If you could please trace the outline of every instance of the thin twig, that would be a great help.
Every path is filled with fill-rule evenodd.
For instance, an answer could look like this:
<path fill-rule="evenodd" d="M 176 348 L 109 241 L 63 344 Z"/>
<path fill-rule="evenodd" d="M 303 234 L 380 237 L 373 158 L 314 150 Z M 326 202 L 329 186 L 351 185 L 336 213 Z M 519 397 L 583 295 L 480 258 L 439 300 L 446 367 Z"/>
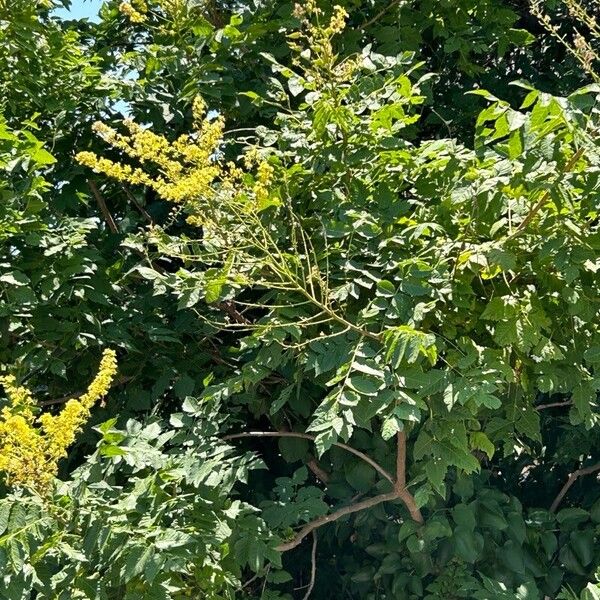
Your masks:
<path fill-rule="evenodd" d="M 303 597 L 303 600 L 308 600 L 313 590 L 315 584 L 316 576 L 316 564 L 317 538 L 317 534 L 316 530 L 313 530 L 313 542 L 311 554 L 311 576 L 307 591 Z"/>
<path fill-rule="evenodd" d="M 266 432 L 255 431 L 251 432 L 246 432 L 235 434 L 230 434 L 223 437 L 223 441 L 245 438 L 278 437 L 285 437 L 305 439 L 315 441 L 316 436 L 310 434 L 298 432 L 276 431 Z M 360 458 L 371 466 L 393 485 L 395 485 L 395 478 L 368 456 L 352 447 L 340 442 L 333 442 L 335 446 L 342 448 Z"/>
<path fill-rule="evenodd" d="M 297 291 L 306 297 L 311 302 L 334 320 L 350 329 L 363 337 L 367 337 L 381 342 L 381 335 L 369 331 L 348 321 L 339 315 L 334 311 L 314 297 L 304 288 L 301 285 L 297 284 Z"/>
<path fill-rule="evenodd" d="M 591 474 L 600 470 L 600 463 L 596 463 L 596 464 L 585 468 L 581 468 L 571 473 L 563 486 L 554 500 L 550 508 L 550 512 L 555 513 L 567 492 L 579 477 Z"/>
<path fill-rule="evenodd" d="M 153 220 L 151 216 L 141 204 L 137 200 L 134 195 L 129 189 L 128 187 L 121 183 L 121 187 L 129 199 L 144 218 L 151 224 L 153 224 Z"/>
<path fill-rule="evenodd" d="M 247 581 L 241 585 L 241 589 L 245 589 L 246 588 L 259 578 L 259 573 L 257 573 Z"/>
<path fill-rule="evenodd" d="M 115 221 L 111 214 L 103 197 L 99 190 L 94 181 L 88 179 L 87 182 L 91 192 L 95 199 L 102 213 L 103 217 L 109 228 L 112 233 L 118 233 L 119 230 Z"/>
<path fill-rule="evenodd" d="M 392 0 L 388 5 L 373 17 L 359 26 L 359 30 L 363 30 L 370 26 L 379 20 L 383 16 L 392 8 L 396 5 L 400 4 L 403 0 Z"/>

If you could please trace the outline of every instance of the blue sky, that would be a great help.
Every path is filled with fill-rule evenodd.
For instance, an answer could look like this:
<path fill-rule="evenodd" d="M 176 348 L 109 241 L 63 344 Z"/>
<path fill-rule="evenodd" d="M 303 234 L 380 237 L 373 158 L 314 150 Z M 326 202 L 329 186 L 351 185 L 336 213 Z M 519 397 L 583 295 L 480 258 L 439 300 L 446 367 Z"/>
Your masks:
<path fill-rule="evenodd" d="M 94 21 L 97 16 L 99 9 L 102 4 L 103 0 L 72 0 L 70 10 L 60 9 L 56 11 L 56 14 L 67 19 L 73 19 L 88 18 Z"/>

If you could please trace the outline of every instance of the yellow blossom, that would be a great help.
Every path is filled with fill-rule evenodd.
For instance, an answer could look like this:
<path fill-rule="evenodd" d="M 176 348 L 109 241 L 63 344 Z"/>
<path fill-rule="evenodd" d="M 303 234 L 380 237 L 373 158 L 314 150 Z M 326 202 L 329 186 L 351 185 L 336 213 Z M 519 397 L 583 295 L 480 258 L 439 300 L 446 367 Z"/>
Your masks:
<path fill-rule="evenodd" d="M 224 121 L 222 117 L 210 120 L 206 119 L 198 123 L 198 131 L 192 135 L 183 135 L 172 142 L 130 120 L 123 121 L 130 134 L 124 135 L 101 123 L 94 124 L 94 129 L 106 142 L 142 164 L 144 168 L 134 167 L 97 156 L 90 152 L 81 152 L 75 157 L 78 162 L 108 176 L 120 181 L 145 185 L 152 188 L 163 198 L 174 203 L 183 203 L 193 207 L 199 198 L 210 195 L 213 185 L 218 181 L 222 183 L 229 180 L 227 169 L 217 159 L 218 148 L 223 135 Z M 197 119 L 206 110 L 202 99 L 198 96 L 194 105 L 194 112 Z M 158 174 L 152 176 L 145 170 L 147 166 Z"/>
<path fill-rule="evenodd" d="M 237 215 L 246 214 L 250 211 L 258 212 L 277 203 L 271 196 L 271 189 L 274 176 L 274 168 L 261 159 L 256 149 L 251 150 L 246 157 L 245 164 L 248 170 L 257 166 L 257 172 L 253 182 L 235 163 L 222 161 L 220 151 L 225 125 L 223 116 L 209 118 L 206 114 L 207 106 L 201 96 L 195 96 L 192 107 L 195 131 L 171 141 L 130 120 L 122 122 L 128 133 L 120 133 L 103 123 L 96 123 L 93 128 L 106 142 L 141 166 L 134 166 L 100 157 L 90 152 L 81 152 L 75 157 L 78 162 L 119 181 L 143 185 L 155 190 L 160 197 L 181 206 L 187 214 L 187 222 L 193 225 L 206 228 L 208 223 L 220 222 L 224 217 L 224 206 Z"/>
<path fill-rule="evenodd" d="M 334 5 L 333 14 L 331 18 L 329 26 L 327 31 L 330 35 L 334 35 L 340 33 L 345 29 L 346 23 L 346 19 L 348 18 L 348 14 L 344 8 L 338 5 Z"/>
<path fill-rule="evenodd" d="M 146 19 L 145 15 L 140 12 L 133 7 L 130 3 L 126 2 L 121 2 L 119 6 L 119 11 L 129 19 L 133 23 L 143 23 Z"/>
<path fill-rule="evenodd" d="M 36 418 L 36 409 L 35 402 L 30 392 L 25 387 L 17 386 L 14 376 L 0 377 L 0 383 L 4 388 L 9 404 L 0 411 L 0 470 L 4 473 L 7 484 L 14 486 L 29 486 L 43 493 L 47 488 L 58 471 L 58 461 L 67 454 L 67 449 L 74 441 L 77 434 L 88 419 L 93 405 L 107 394 L 117 369 L 115 352 L 107 349 L 103 354 L 98 373 L 85 393 L 80 398 L 69 400 L 59 414 L 44 413 Z"/>
<path fill-rule="evenodd" d="M 260 155 L 256 146 L 251 146 L 244 156 L 244 163 L 247 169 L 249 169 L 260 162 Z"/>
<path fill-rule="evenodd" d="M 192 104 L 192 113 L 194 120 L 194 124 L 200 124 L 206 113 L 207 104 L 199 93 L 195 97 Z"/>
<path fill-rule="evenodd" d="M 257 175 L 253 190 L 259 209 L 264 206 L 269 197 L 269 190 L 271 186 L 274 173 L 274 167 L 265 161 L 262 161 L 257 170 Z"/>

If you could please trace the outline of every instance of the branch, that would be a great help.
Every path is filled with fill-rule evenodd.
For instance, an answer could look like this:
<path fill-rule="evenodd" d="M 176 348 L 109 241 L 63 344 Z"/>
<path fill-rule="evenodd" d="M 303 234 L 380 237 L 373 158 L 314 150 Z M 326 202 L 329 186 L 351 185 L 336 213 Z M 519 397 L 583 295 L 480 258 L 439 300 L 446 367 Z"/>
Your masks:
<path fill-rule="evenodd" d="M 133 194 L 128 187 L 121 183 L 121 187 L 129 199 L 144 218 L 151 224 L 153 224 L 153 220 L 151 216 L 141 204 L 137 200 Z"/>
<path fill-rule="evenodd" d="M 363 30 L 370 26 L 379 20 L 383 16 L 392 8 L 396 5 L 400 4 L 402 0 L 393 0 L 389 4 L 372 18 L 359 26 L 359 30 Z"/>
<path fill-rule="evenodd" d="M 596 463 L 596 464 L 585 468 L 581 468 L 571 473 L 563 486 L 554 500 L 550 508 L 550 512 L 555 513 L 567 492 L 579 477 L 591 474 L 600 470 L 600 463 Z"/>
<path fill-rule="evenodd" d="M 569 400 L 570 401 L 563 401 L 544 404 L 535 406 L 535 410 L 539 411 L 552 408 L 560 408 L 570 406 L 574 403 L 573 402 Z"/>
<path fill-rule="evenodd" d="M 271 432 L 263 432 L 257 431 L 255 432 L 249 432 L 227 435 L 222 438 L 225 441 L 244 438 L 279 437 L 288 437 L 305 439 L 315 441 L 316 436 L 307 433 L 279 431 Z M 352 447 L 340 442 L 334 442 L 334 445 L 343 449 L 357 456 L 370 465 L 386 479 L 395 486 L 395 480 L 387 471 L 372 459 L 363 453 L 357 450 Z"/>
<path fill-rule="evenodd" d="M 115 221 L 110 212 L 104 199 L 94 181 L 88 179 L 87 182 L 91 192 L 95 199 L 109 228 L 112 233 L 118 233 L 119 231 Z"/>
<path fill-rule="evenodd" d="M 543 194 L 539 201 L 534 205 L 515 231 L 506 238 L 506 241 L 513 239 L 522 233 L 524 229 L 528 226 L 548 200 L 550 196 L 550 189 L 547 189 Z M 584 148 L 579 148 L 574 154 L 565 166 L 559 173 L 559 175 L 556 181 L 559 181 L 566 173 L 570 172 L 584 153 Z"/>
<path fill-rule="evenodd" d="M 396 488 L 406 488 L 406 433 L 403 431 L 397 433 L 397 449 L 396 472 Z"/>
<path fill-rule="evenodd" d="M 238 311 L 233 301 L 228 301 L 226 302 L 221 302 L 211 305 L 216 307 L 220 310 L 226 313 L 235 323 L 248 325 L 253 323 L 246 318 L 243 314 Z"/>
<path fill-rule="evenodd" d="M 412 494 L 406 488 L 406 432 L 398 432 L 397 439 L 397 456 L 396 475 L 395 479 L 379 465 L 369 457 L 361 452 L 343 443 L 335 443 L 333 444 L 354 454 L 369 464 L 394 485 L 393 491 L 363 500 L 341 508 L 329 514 L 318 518 L 306 524 L 300 529 L 292 540 L 280 544 L 276 549 L 282 553 L 298 546 L 307 535 L 324 525 L 335 521 L 344 516 L 367 509 L 384 502 L 400 499 L 408 510 L 412 519 L 419 524 L 425 522 Z M 247 432 L 225 436 L 223 440 L 258 437 L 291 437 L 314 440 L 316 436 L 298 432 Z"/>
<path fill-rule="evenodd" d="M 390 492 L 366 499 L 360 502 L 343 507 L 332 513 L 323 516 L 305 525 L 296 535 L 292 540 L 283 543 L 276 548 L 278 551 L 283 552 L 290 550 L 298 546 L 304 538 L 316 529 L 326 524 L 336 521 L 344 516 L 370 508 L 384 502 L 394 500 L 398 498 L 396 491 Z"/>
<path fill-rule="evenodd" d="M 406 435 L 405 430 L 397 433 L 397 456 L 396 475 L 395 492 L 397 496 L 404 504 L 408 510 L 413 521 L 423 525 L 424 520 L 420 510 L 417 505 L 413 495 L 408 490 L 406 486 Z"/>
<path fill-rule="evenodd" d="M 317 535 L 316 530 L 313 530 L 313 542 L 311 556 L 311 576 L 307 591 L 302 600 L 308 600 L 313 590 L 315 584 L 316 576 L 316 561 L 317 539 Z"/>
<path fill-rule="evenodd" d="M 318 463 L 313 457 L 307 463 L 308 468 L 322 483 L 326 484 L 329 482 L 330 476 Z"/>

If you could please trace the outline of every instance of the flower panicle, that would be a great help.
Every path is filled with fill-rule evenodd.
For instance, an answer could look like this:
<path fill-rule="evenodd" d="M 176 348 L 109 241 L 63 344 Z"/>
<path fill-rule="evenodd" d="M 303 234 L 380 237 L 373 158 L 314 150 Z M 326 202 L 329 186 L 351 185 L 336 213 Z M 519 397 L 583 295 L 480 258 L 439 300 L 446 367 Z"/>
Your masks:
<path fill-rule="evenodd" d="M 256 167 L 255 185 L 245 181 L 243 171 L 233 163 L 222 161 L 221 146 L 224 134 L 225 124 L 223 116 L 207 114 L 207 104 L 199 94 L 192 102 L 194 133 L 182 135 L 172 141 L 130 120 L 122 121 L 127 133 L 122 134 L 102 122 L 94 124 L 93 129 L 105 142 L 128 157 L 135 160 L 139 166 L 114 161 L 86 151 L 77 154 L 76 159 L 79 163 L 120 182 L 146 186 L 152 189 L 163 199 L 182 206 L 188 214 L 187 222 L 196 226 L 202 226 L 212 219 L 218 219 L 219 205 L 229 204 L 238 206 L 242 212 L 258 210 L 278 203 L 271 197 L 275 171 L 271 165 L 256 158 L 246 157 L 246 168 Z"/>
<path fill-rule="evenodd" d="M 108 348 L 103 354 L 98 372 L 85 393 L 79 398 L 69 400 L 58 414 L 43 413 L 38 416 L 33 395 L 26 387 L 17 385 L 15 377 L 11 375 L 0 377 L 0 382 L 10 403 L 0 411 L 0 469 L 4 474 L 6 483 L 12 486 L 33 488 L 40 492 L 46 491 L 57 473 L 59 460 L 66 456 L 68 447 L 73 443 L 78 433 L 89 418 L 93 405 L 107 395 L 117 370 L 116 353 Z"/>
<path fill-rule="evenodd" d="M 131 3 L 127 2 L 121 2 L 119 5 L 119 12 L 129 19 L 130 22 L 136 24 L 144 23 L 146 20 L 146 15 L 142 12 L 136 9 Z"/>

